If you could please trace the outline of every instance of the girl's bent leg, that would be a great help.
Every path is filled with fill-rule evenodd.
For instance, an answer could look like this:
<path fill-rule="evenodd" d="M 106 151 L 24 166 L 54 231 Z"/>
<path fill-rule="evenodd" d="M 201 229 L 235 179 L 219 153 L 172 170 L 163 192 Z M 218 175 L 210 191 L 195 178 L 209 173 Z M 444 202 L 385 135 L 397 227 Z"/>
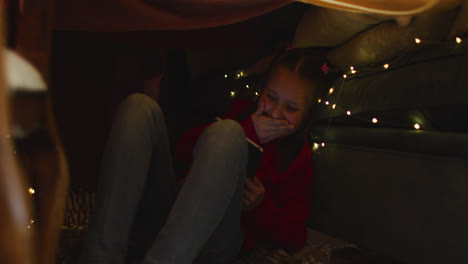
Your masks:
<path fill-rule="evenodd" d="M 104 153 L 95 206 L 81 258 L 81 263 L 124 263 L 128 245 L 129 236 L 134 218 L 143 198 L 155 201 L 153 211 L 170 206 L 163 204 L 172 199 L 175 186 L 175 178 L 173 174 L 172 162 L 164 119 L 163 115 L 158 105 L 150 98 L 141 94 L 135 94 L 128 97 L 120 106 L 117 112 Z M 166 196 L 164 200 L 154 197 Z M 156 196 L 145 197 L 152 193 Z"/>
<path fill-rule="evenodd" d="M 209 240 L 205 244 L 199 254 L 194 263 L 197 264 L 227 264 L 234 263 L 241 251 L 243 244 L 244 236 L 240 221 L 242 206 L 242 198 L 244 187 L 244 182 L 242 179 L 239 183 L 229 206 L 225 214 L 223 219 L 211 236 Z"/>
<path fill-rule="evenodd" d="M 189 264 L 193 262 L 203 247 L 223 220 L 236 194 L 244 183 L 248 152 L 244 133 L 242 127 L 236 122 L 229 119 L 215 123 L 207 128 L 200 137 L 194 151 L 194 158 L 190 173 L 171 210 L 166 223 L 158 235 L 152 247 L 146 256 L 144 263 L 158 264 L 167 263 Z M 240 211 L 240 198 L 236 201 L 239 205 L 231 207 Z M 240 217 L 236 220 L 240 223 Z"/>

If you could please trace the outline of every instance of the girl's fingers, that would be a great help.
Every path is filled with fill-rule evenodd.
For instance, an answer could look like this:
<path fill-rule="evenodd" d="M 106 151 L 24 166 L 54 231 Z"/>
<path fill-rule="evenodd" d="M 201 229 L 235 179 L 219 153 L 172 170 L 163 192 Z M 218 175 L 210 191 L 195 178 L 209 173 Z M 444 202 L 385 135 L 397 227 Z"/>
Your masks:
<path fill-rule="evenodd" d="M 275 133 L 279 133 L 291 131 L 294 131 L 295 127 L 292 125 L 285 125 L 281 126 L 266 126 L 264 129 L 265 132 Z"/>
<path fill-rule="evenodd" d="M 293 133 L 294 131 L 295 133 L 295 128 L 281 128 L 283 129 L 279 129 L 276 133 L 276 136 L 280 136 L 278 137 L 289 135 Z"/>
<path fill-rule="evenodd" d="M 247 202 L 251 203 L 250 202 L 254 200 L 254 195 L 251 193 L 244 193 L 243 200 L 244 198 Z"/>
<path fill-rule="evenodd" d="M 245 184 L 246 190 L 245 188 L 245 192 L 252 192 L 254 191 L 256 186 L 255 185 L 249 178 L 246 178 Z"/>
<path fill-rule="evenodd" d="M 277 119 L 266 116 L 261 116 L 261 122 L 267 125 L 274 126 L 280 126 L 287 125 L 289 124 L 287 120 L 281 119 Z"/>
<path fill-rule="evenodd" d="M 269 131 L 265 133 L 263 137 L 264 139 L 264 143 L 266 143 L 280 137 L 285 136 L 292 134 L 295 130 L 294 128 L 287 128 L 285 129 L 274 129 Z"/>

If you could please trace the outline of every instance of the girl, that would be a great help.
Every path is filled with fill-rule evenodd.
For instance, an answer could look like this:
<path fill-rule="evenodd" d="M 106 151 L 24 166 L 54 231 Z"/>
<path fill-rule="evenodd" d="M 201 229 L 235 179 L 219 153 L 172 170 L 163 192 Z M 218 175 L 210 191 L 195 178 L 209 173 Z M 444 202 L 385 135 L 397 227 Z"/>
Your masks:
<path fill-rule="evenodd" d="M 80 263 L 124 263 L 129 243 L 131 256 L 142 257 L 143 263 L 232 263 L 242 249 L 249 251 L 260 241 L 264 240 L 287 249 L 302 248 L 307 238 L 306 223 L 309 213 L 311 195 L 312 163 L 310 149 L 306 141 L 307 121 L 313 108 L 319 89 L 324 83 L 320 67 L 307 61 L 301 51 L 291 50 L 277 60 L 271 70 L 263 92 L 256 107 L 242 101 L 233 103 L 231 112 L 222 117 L 222 121 L 190 129 L 179 140 L 176 146 L 176 159 L 191 166 L 180 192 L 176 195 L 176 184 L 163 115 L 156 102 L 143 95 L 131 95 L 122 103 L 115 119 L 105 151 L 95 209 Z M 260 166 L 252 181 L 246 176 L 248 154 L 246 137 L 262 146 L 264 151 Z"/>

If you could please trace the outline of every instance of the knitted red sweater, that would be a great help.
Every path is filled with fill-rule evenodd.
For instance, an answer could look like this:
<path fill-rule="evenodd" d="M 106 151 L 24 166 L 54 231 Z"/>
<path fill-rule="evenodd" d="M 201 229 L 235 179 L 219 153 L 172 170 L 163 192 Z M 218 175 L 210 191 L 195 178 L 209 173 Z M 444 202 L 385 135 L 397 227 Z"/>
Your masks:
<path fill-rule="evenodd" d="M 311 153 L 307 142 L 305 142 L 300 153 L 287 169 L 279 173 L 276 165 L 279 157 L 278 140 L 261 145 L 258 138 L 250 116 L 244 120 L 239 120 L 239 116 L 245 113 L 252 106 L 251 102 L 238 100 L 232 104 L 231 111 L 222 118 L 237 120 L 242 126 L 247 137 L 263 147 L 264 153 L 256 176 L 263 184 L 265 188 L 264 200 L 254 210 L 242 213 L 241 223 L 244 231 L 244 248 L 248 251 L 252 249 L 259 240 L 266 240 L 286 249 L 294 249 L 302 247 L 307 239 L 306 222 L 309 215 L 311 203 L 311 184 L 313 172 Z M 181 163 L 190 164 L 192 160 L 192 151 L 199 136 L 209 124 L 192 128 L 179 139 L 176 145 L 176 160 Z"/>

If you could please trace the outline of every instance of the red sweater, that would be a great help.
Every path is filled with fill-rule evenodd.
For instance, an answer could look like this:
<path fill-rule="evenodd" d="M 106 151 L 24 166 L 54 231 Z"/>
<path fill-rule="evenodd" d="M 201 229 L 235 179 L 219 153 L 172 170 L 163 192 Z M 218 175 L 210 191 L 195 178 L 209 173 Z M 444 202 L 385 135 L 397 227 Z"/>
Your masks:
<path fill-rule="evenodd" d="M 280 174 L 276 168 L 276 164 L 279 156 L 278 142 L 274 141 L 261 145 L 258 138 L 250 116 L 245 120 L 239 120 L 239 116 L 246 112 L 252 106 L 251 102 L 238 100 L 231 105 L 231 112 L 224 115 L 222 119 L 232 119 L 238 121 L 243 128 L 247 137 L 263 147 L 264 153 L 256 177 L 263 183 L 265 190 L 264 199 L 256 208 L 249 212 L 243 211 L 241 221 L 244 232 L 244 246 L 247 251 L 251 250 L 259 240 L 268 240 L 285 249 L 294 249 L 302 247 L 307 239 L 306 222 L 309 215 L 311 204 L 311 184 L 313 172 L 311 153 L 306 141 L 299 155 L 285 171 Z M 189 165 L 192 160 L 192 151 L 199 136 L 209 124 L 192 128 L 179 139 L 176 145 L 176 160 Z"/>

